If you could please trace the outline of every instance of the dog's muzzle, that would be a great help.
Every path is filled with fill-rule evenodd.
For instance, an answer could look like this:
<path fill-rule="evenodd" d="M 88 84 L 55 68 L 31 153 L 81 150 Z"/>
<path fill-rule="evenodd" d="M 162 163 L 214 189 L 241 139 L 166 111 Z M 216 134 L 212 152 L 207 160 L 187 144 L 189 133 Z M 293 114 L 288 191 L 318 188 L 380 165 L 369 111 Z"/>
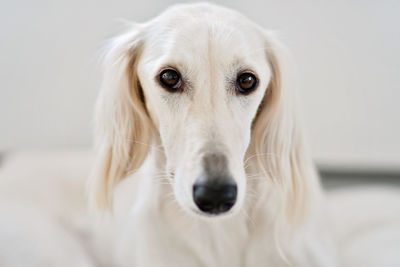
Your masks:
<path fill-rule="evenodd" d="M 226 157 L 222 154 L 213 154 L 206 154 L 203 159 L 204 174 L 198 178 L 193 186 L 193 200 L 197 206 L 202 212 L 215 215 L 227 212 L 234 206 L 237 196 L 237 186 L 227 169 L 227 162 Z"/>

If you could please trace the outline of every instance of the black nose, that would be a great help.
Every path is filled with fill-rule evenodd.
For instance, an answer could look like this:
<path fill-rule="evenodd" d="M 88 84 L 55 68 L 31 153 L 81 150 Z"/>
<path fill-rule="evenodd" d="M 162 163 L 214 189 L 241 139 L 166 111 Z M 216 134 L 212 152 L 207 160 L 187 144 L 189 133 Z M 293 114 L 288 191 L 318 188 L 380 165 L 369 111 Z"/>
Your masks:
<path fill-rule="evenodd" d="M 213 214 L 218 214 L 226 212 L 232 208 L 235 203 L 237 195 L 237 187 L 234 183 L 211 182 L 205 182 L 201 183 L 196 183 L 193 188 L 193 195 L 194 201 L 200 210 L 206 213 Z"/>

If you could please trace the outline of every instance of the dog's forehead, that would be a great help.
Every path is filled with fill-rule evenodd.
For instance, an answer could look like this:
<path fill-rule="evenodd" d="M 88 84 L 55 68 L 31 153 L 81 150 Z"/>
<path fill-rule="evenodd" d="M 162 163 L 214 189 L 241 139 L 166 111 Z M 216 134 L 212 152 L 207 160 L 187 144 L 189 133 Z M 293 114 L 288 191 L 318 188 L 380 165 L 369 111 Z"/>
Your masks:
<path fill-rule="evenodd" d="M 214 64 L 225 66 L 248 62 L 255 64 L 265 62 L 265 41 L 259 29 L 252 23 L 238 13 L 224 10 L 206 9 L 204 10 L 200 9 L 195 11 L 175 13 L 173 9 L 155 20 L 148 36 L 148 59 L 154 61 L 164 64 L 163 60 L 173 65 L 192 63 L 201 64 L 212 59 Z"/>

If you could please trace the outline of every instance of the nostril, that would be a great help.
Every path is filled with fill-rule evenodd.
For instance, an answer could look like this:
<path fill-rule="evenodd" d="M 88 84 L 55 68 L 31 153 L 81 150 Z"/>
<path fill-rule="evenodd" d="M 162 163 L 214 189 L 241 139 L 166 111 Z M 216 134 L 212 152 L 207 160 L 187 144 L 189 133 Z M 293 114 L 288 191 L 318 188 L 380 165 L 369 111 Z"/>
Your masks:
<path fill-rule="evenodd" d="M 236 201 L 237 193 L 237 185 L 230 183 L 218 183 L 206 182 L 204 183 L 199 183 L 194 185 L 193 190 L 193 198 L 195 203 L 201 211 L 212 214 L 217 214 L 221 213 L 226 212 L 232 208 Z"/>
<path fill-rule="evenodd" d="M 211 202 L 207 201 L 197 201 L 196 204 L 201 210 L 205 212 L 209 212 L 211 213 L 215 207 L 215 204 Z"/>

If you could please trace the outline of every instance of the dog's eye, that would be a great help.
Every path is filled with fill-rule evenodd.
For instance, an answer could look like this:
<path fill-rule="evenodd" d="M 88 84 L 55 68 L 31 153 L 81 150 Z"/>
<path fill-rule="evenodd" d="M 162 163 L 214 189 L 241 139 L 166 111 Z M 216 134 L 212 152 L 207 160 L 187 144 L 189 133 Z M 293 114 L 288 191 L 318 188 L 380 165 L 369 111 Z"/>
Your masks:
<path fill-rule="evenodd" d="M 243 94 L 248 94 L 255 90 L 258 82 L 256 76 L 250 73 L 243 73 L 239 75 L 236 82 L 236 86 L 238 93 Z"/>
<path fill-rule="evenodd" d="M 163 70 L 160 74 L 159 79 L 161 85 L 170 92 L 176 92 L 181 90 L 182 85 L 182 81 L 180 76 L 178 72 L 174 70 L 170 69 L 165 69 L 167 70 Z"/>

